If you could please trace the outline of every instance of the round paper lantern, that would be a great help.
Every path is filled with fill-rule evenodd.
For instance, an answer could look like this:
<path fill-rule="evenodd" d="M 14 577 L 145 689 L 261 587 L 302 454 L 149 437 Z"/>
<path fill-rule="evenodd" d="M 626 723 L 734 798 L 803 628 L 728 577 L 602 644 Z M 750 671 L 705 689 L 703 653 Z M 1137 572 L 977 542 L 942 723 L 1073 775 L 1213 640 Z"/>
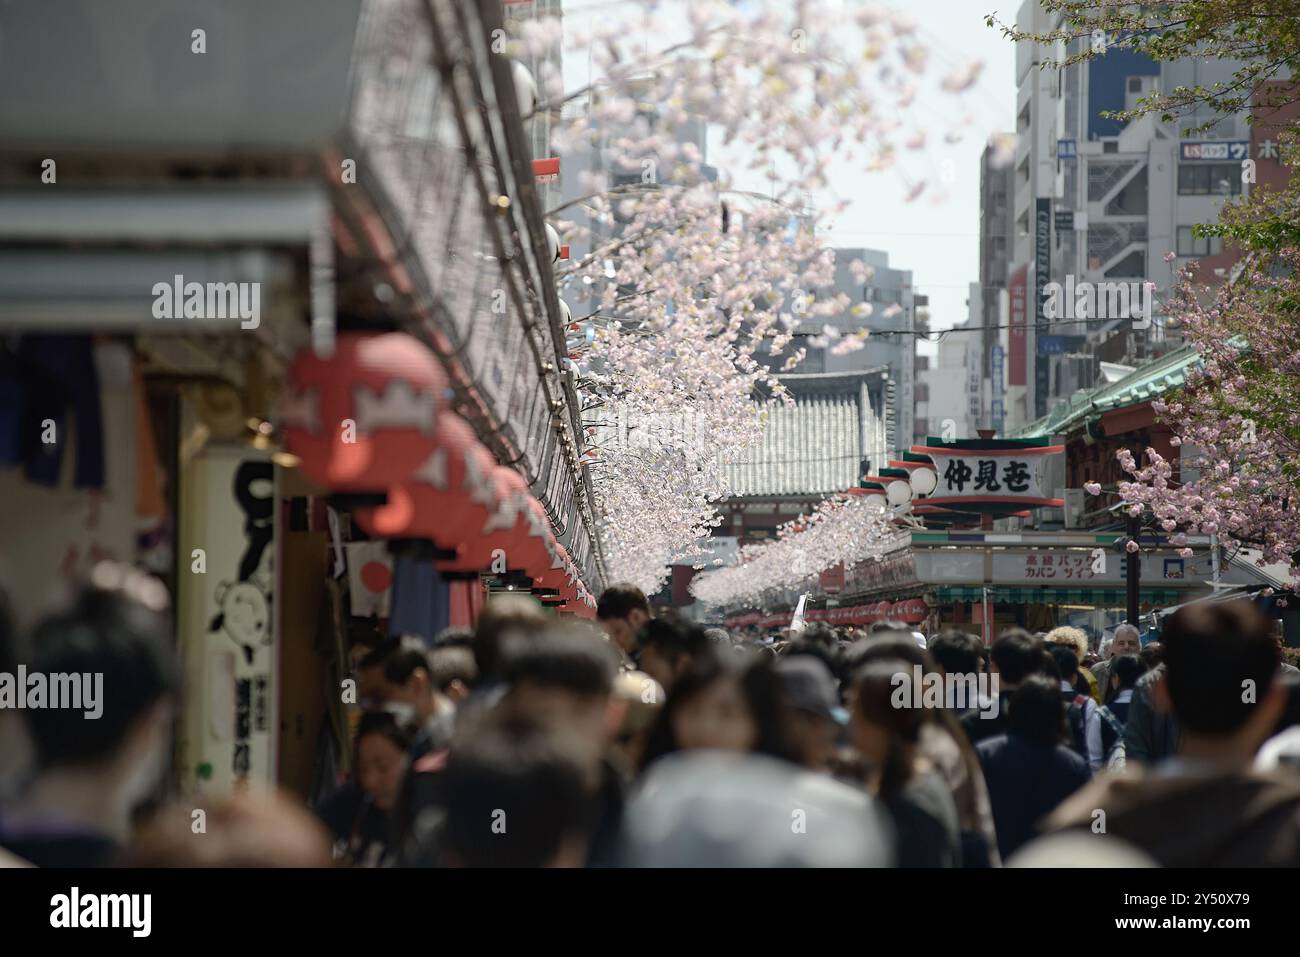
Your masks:
<path fill-rule="evenodd" d="M 518 542 L 521 513 L 526 501 L 527 485 L 514 469 L 495 465 L 488 474 L 490 499 L 482 498 L 461 513 L 466 517 L 463 521 L 450 523 L 450 534 L 454 536 L 458 553 L 454 560 L 437 563 L 440 569 L 448 571 L 487 571 L 492 565 L 498 550 L 503 551 L 508 568 L 521 567 L 510 557 Z"/>
<path fill-rule="evenodd" d="M 425 538 L 436 542 L 439 546 L 450 549 L 457 545 L 458 522 L 468 519 L 465 514 L 484 494 L 475 492 L 495 466 L 493 457 L 478 441 L 473 429 L 455 413 L 443 413 L 440 417 L 438 438 L 434 448 L 407 481 L 388 490 L 388 504 L 378 507 L 356 509 L 354 515 L 362 529 L 375 538 Z"/>
<path fill-rule="evenodd" d="M 401 333 L 344 333 L 338 337 L 334 356 L 322 359 L 309 350 L 300 352 L 290 367 L 287 392 L 279 416 L 287 450 L 299 459 L 302 473 L 314 482 L 334 491 L 382 491 L 404 482 L 426 460 L 433 448 L 447 380 L 433 354 L 415 338 Z"/>

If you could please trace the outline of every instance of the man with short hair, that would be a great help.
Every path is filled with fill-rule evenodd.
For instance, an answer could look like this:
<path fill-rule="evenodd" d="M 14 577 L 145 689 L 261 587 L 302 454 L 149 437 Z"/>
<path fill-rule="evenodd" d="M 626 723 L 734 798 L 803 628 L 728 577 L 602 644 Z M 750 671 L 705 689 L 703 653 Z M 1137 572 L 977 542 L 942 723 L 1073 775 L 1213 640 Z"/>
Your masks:
<path fill-rule="evenodd" d="M 1295 866 L 1300 863 L 1300 780 L 1293 775 L 1255 772 L 1251 766 L 1260 744 L 1270 735 L 1286 705 L 1286 693 L 1279 680 L 1280 656 L 1267 619 L 1251 601 L 1190 604 L 1171 615 L 1163 630 L 1165 676 L 1152 689 L 1153 696 L 1166 700 L 1181 729 L 1177 755 L 1155 766 L 1102 777 L 1067 801 L 1049 819 L 1049 828 L 1095 829 L 1099 811 L 1104 814 L 1105 830 L 1097 839 L 1117 838 L 1140 847 L 1164 867 Z"/>
<path fill-rule="evenodd" d="M 29 674 L 98 676 L 98 718 L 88 719 L 85 709 L 45 707 L 25 711 L 36 755 L 37 773 L 20 799 L 7 811 L 0 825 L 0 844 L 21 858 L 41 867 L 97 867 L 112 864 L 131 838 L 132 812 L 156 791 L 169 761 L 175 704 L 180 688 L 180 672 L 168 631 L 166 591 L 158 581 L 126 565 L 102 562 L 70 605 L 44 619 L 34 630 L 28 666 Z"/>
<path fill-rule="evenodd" d="M 1105 659 L 1092 667 L 1091 671 L 1103 695 L 1109 686 L 1111 665 L 1114 659 L 1126 655 L 1138 655 L 1141 649 L 1139 630 L 1131 623 L 1123 623 L 1115 629 L 1113 637 L 1107 645 Z"/>
<path fill-rule="evenodd" d="M 610 640 L 622 653 L 622 670 L 632 670 L 636 667 L 632 657 L 637 649 L 637 637 L 641 629 L 652 617 L 648 600 L 642 591 L 634 585 L 626 583 L 612 585 L 603 592 L 598 600 L 596 612 L 598 621 Z"/>
<path fill-rule="evenodd" d="M 666 693 L 670 691 L 678 676 L 684 673 L 697 661 L 714 653 L 714 647 L 701 627 L 674 614 L 652 618 L 643 625 L 638 638 L 640 651 L 639 662 L 641 670 L 657 681 Z"/>
<path fill-rule="evenodd" d="M 999 705 L 995 712 L 984 708 L 972 711 L 961 717 L 960 721 L 973 746 L 980 741 L 1006 732 L 1007 710 L 1012 692 L 1029 676 L 1041 671 L 1043 660 L 1043 643 L 1021 628 L 1014 627 L 1004 630 L 990 648 L 991 677 L 997 680 Z"/>
<path fill-rule="evenodd" d="M 516 712 L 568 734 L 581 751 L 594 776 L 595 817 L 588 849 L 588 863 L 594 866 L 614 865 L 625 797 L 624 772 L 612 758 L 614 741 L 628 706 L 625 700 L 612 694 L 619 663 L 615 651 L 584 624 L 563 622 L 554 624 L 529 641 L 512 643 L 506 647 L 506 675 L 510 688 L 499 706 L 504 710 Z"/>
<path fill-rule="evenodd" d="M 571 729 L 558 728 L 514 708 L 489 713 L 468 729 L 450 757 L 445 773 L 445 815 L 437 848 L 439 863 L 462 867 L 581 867 L 587 859 L 594 814 L 587 757 Z"/>

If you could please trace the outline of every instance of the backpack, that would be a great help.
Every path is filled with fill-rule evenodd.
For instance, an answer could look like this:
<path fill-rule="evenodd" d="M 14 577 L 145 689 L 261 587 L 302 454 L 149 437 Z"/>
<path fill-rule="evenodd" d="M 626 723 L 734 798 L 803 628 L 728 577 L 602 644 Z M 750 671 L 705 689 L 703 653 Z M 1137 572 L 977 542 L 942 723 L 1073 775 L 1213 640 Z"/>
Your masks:
<path fill-rule="evenodd" d="M 1104 766 L 1106 771 L 1116 771 L 1123 770 L 1126 766 L 1126 750 L 1124 740 L 1125 727 L 1108 707 L 1102 706 L 1099 710 L 1099 715 L 1107 724 L 1111 731 L 1115 733 L 1116 739 L 1107 752 L 1104 759 Z"/>
<path fill-rule="evenodd" d="M 1071 733 L 1071 748 L 1088 762 L 1088 754 L 1085 723 L 1086 711 L 1086 704 L 1090 697 L 1076 693 L 1072 699 L 1067 699 L 1067 720 Z"/>

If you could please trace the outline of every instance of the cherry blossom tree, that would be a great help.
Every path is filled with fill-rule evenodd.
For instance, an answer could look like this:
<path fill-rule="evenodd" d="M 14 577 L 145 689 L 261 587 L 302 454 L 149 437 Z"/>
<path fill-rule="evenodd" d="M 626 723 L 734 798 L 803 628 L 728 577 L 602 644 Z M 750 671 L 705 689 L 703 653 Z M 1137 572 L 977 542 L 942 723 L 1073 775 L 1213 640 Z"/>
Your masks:
<path fill-rule="evenodd" d="M 1194 271 L 1184 270 L 1170 310 L 1201 357 L 1201 364 L 1189 372 L 1182 392 L 1154 405 L 1157 414 L 1175 429 L 1174 444 L 1182 447 L 1181 463 L 1170 461 L 1148 448 L 1142 464 L 1130 449 L 1119 453 L 1120 464 L 1133 479 L 1119 484 L 1118 493 L 1134 517 L 1149 513 L 1164 532 L 1175 533 L 1175 544 L 1185 544 L 1185 533 L 1216 534 L 1224 543 L 1259 549 L 1262 563 L 1289 563 L 1293 574 L 1300 574 L 1300 409 L 1300 266 L 1300 250 L 1287 246 L 1275 256 L 1252 256 L 1237 279 L 1214 290 L 1195 283 Z M 1090 482 L 1087 491 L 1100 495 L 1101 486 Z"/>
<path fill-rule="evenodd" d="M 543 77 L 535 112 L 553 117 L 552 143 L 562 160 L 604 150 L 606 173 L 591 174 L 579 185 L 583 198 L 547 212 L 566 241 L 584 241 L 591 251 L 559 271 L 562 295 L 572 304 L 574 331 L 592 330 L 570 350 L 589 425 L 584 457 L 593 473 L 603 540 L 612 576 L 655 592 L 666 579 L 668 563 L 701 559 L 700 544 L 719 520 L 713 504 L 727 494 L 725 465 L 761 436 L 767 402 L 788 401 L 776 375 L 800 362 L 803 352 L 790 349 L 796 329 L 818 331 L 818 319 L 845 313 L 847 299 L 815 294 L 833 281 L 834 256 L 822 240 L 827 218 L 843 210 L 828 181 L 830 162 L 854 161 L 865 174 L 893 170 L 911 200 L 926 191 L 924 151 L 930 138 L 959 139 L 971 121 L 953 98 L 976 82 L 980 63 L 961 64 L 937 75 L 912 16 L 875 3 L 842 4 L 832 0 L 741 6 L 705 0 L 663 10 L 649 1 L 633 19 L 610 18 L 575 40 L 577 49 L 590 56 L 598 79 L 580 91 L 564 92 L 559 76 Z M 727 172 L 711 176 L 696 145 L 673 134 L 686 124 L 704 122 L 750 176 L 762 174 L 767 187 L 762 196 L 736 188 Z M 561 35 L 553 21 L 521 23 L 511 50 L 536 55 Z M 653 442 L 627 442 L 627 423 L 653 423 Z M 842 352 L 861 346 L 861 333 L 836 344 Z M 658 47 L 635 49 L 656 36 L 666 38 Z M 589 228 L 565 217 L 584 211 Z M 921 95 L 942 94 L 921 110 Z M 821 547 L 821 538 L 805 538 L 806 548 Z"/>
<path fill-rule="evenodd" d="M 908 540 L 908 535 L 895 524 L 892 511 L 859 495 L 844 494 L 830 497 L 817 505 L 808 516 L 802 516 L 782 526 L 775 541 L 754 544 L 741 548 L 737 564 L 700 575 L 692 582 L 691 591 L 699 600 L 715 604 L 762 603 L 765 597 L 811 585 L 820 573 L 841 563 L 846 567 L 868 560 L 879 561 L 888 553 L 902 547 Z"/>

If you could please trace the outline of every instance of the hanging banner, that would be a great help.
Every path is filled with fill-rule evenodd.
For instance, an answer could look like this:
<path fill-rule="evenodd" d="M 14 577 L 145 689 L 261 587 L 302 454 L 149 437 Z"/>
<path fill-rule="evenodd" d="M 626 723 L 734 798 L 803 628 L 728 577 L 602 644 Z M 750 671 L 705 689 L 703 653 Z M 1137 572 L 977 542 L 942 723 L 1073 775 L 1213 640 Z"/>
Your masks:
<path fill-rule="evenodd" d="M 255 782 L 269 785 L 275 781 L 275 672 L 278 627 L 274 609 L 275 573 L 274 473 L 271 462 L 242 446 L 211 446 L 182 467 L 180 490 L 178 642 L 188 686 L 194 695 L 182 718 L 178 752 L 183 790 L 192 795 L 224 795 Z"/>
<path fill-rule="evenodd" d="M 1064 453 L 1064 446 L 1048 446 L 1003 448 L 991 447 L 980 448 L 978 443 L 967 442 L 964 447 L 913 446 L 912 452 L 930 455 L 935 463 L 938 485 L 931 495 L 921 500 L 925 505 L 954 506 L 1040 506 L 1063 507 L 1063 499 L 1049 497 L 1041 485 L 1040 466 L 1045 456 Z M 1001 444 L 993 441 L 990 446 Z"/>
<path fill-rule="evenodd" d="M 1025 386 L 1027 381 L 1027 338 L 1026 333 L 1027 311 L 1028 267 L 1026 264 L 1013 272 L 1008 280 L 1009 312 L 1007 371 L 1006 386 Z"/>

